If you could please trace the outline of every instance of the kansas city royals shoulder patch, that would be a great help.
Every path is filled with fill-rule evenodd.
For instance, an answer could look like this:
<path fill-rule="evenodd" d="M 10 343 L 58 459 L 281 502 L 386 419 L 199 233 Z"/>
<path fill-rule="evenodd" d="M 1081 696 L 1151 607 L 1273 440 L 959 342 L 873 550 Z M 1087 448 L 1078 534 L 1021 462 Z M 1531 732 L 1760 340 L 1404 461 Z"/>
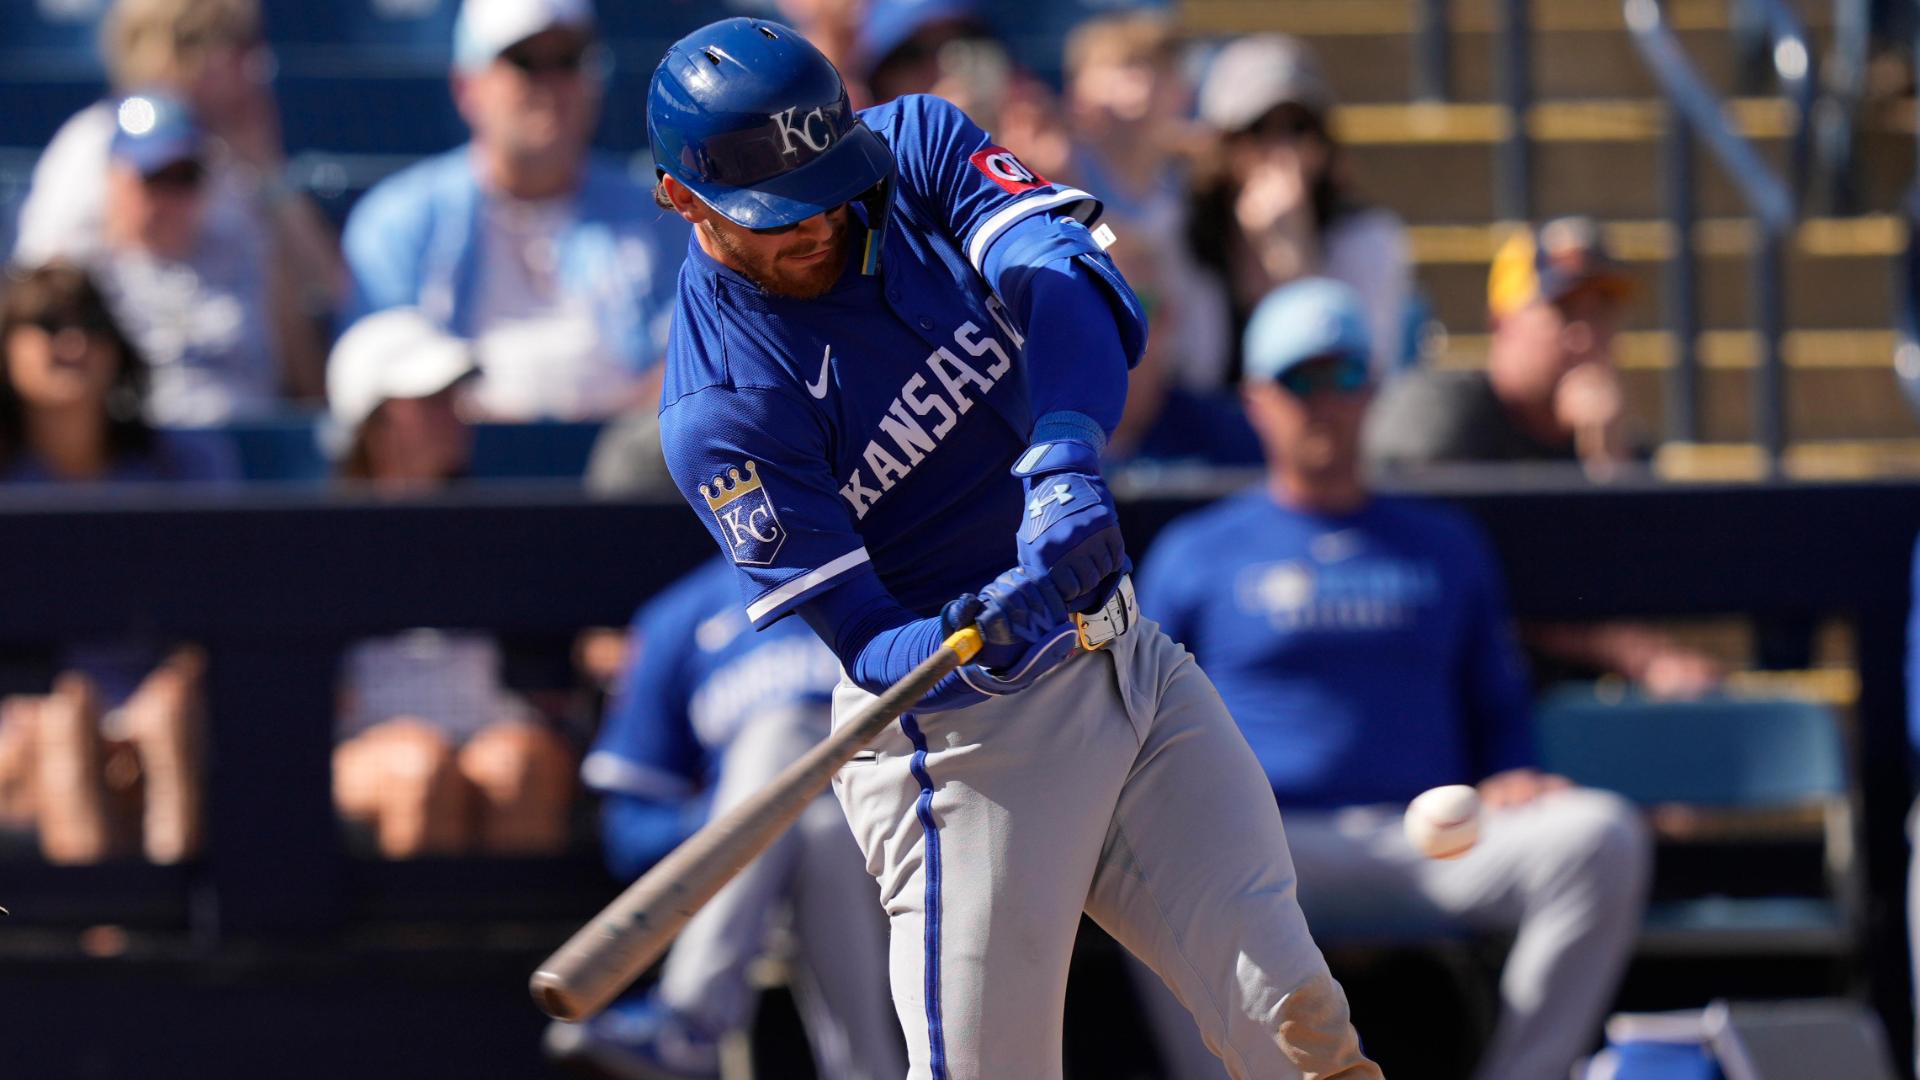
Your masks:
<path fill-rule="evenodd" d="M 758 475 L 756 462 L 749 460 L 744 463 L 744 478 L 741 469 L 729 468 L 725 476 L 715 476 L 711 482 L 699 484 L 700 493 L 712 512 L 736 564 L 762 566 L 771 564 L 787 536 L 764 484 Z"/>
<path fill-rule="evenodd" d="M 970 156 L 969 162 L 1010 194 L 1018 194 L 1049 186 L 1050 182 L 1022 163 L 1010 150 L 997 146 L 988 146 Z"/>

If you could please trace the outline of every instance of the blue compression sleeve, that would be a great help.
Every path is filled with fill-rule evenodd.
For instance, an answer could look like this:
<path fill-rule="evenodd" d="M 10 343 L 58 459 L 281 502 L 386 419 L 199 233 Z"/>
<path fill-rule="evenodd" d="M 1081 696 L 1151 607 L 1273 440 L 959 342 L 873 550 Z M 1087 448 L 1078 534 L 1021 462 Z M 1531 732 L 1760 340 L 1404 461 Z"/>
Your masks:
<path fill-rule="evenodd" d="M 697 829 L 700 815 L 689 813 L 686 804 L 611 792 L 604 796 L 602 814 L 603 847 L 609 869 L 619 880 L 629 881 L 636 879 Z"/>
<path fill-rule="evenodd" d="M 855 572 L 848 581 L 801 605 L 799 613 L 836 655 L 855 684 L 876 695 L 909 673 L 938 649 L 944 640 L 940 617 L 920 618 L 894 600 L 870 567 Z M 922 701 L 920 711 L 932 711 L 978 700 L 978 696 L 955 675 L 943 680 Z"/>
<path fill-rule="evenodd" d="M 1127 392 L 1127 371 L 1144 347 L 1144 322 L 1138 302 L 1082 224 L 1036 214 L 1016 224 L 994 243 L 985 260 L 986 275 L 1024 330 L 1027 380 L 1036 424 L 1033 442 L 1069 437 L 1100 447 L 1119 421 Z"/>

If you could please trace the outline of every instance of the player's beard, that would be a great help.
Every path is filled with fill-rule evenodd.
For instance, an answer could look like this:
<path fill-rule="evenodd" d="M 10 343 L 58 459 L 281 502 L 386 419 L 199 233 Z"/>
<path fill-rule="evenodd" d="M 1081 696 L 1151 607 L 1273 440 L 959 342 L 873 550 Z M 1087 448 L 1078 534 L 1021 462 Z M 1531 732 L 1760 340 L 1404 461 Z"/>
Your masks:
<path fill-rule="evenodd" d="M 800 242 L 781 249 L 771 256 L 756 253 L 750 250 L 726 230 L 709 225 L 709 235 L 726 256 L 729 264 L 767 292 L 785 298 L 807 300 L 822 296 L 835 285 L 844 270 L 849 252 L 847 215 L 839 215 L 833 231 L 824 244 L 828 249 L 826 257 L 814 263 L 801 266 L 787 265 L 788 259 L 818 251 L 821 245 Z"/>

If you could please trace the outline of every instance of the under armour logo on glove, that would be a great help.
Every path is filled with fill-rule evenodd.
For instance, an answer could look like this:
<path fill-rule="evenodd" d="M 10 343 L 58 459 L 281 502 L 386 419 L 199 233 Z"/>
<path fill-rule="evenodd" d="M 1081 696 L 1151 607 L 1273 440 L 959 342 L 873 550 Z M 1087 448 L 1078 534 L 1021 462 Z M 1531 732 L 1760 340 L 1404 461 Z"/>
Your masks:
<path fill-rule="evenodd" d="M 1069 485 L 1065 483 L 1055 483 L 1051 494 L 1044 497 L 1036 497 L 1029 501 L 1028 506 L 1029 517 L 1036 520 L 1040 519 L 1044 516 L 1047 506 L 1056 504 L 1065 507 L 1074 500 Z"/>
<path fill-rule="evenodd" d="M 1020 565 L 1033 574 L 1048 579 L 1068 602 L 1075 605 L 1128 565 L 1112 497 L 1099 473 L 1098 454 L 1090 445 L 1059 439 L 1030 447 L 1013 469 L 1025 488 L 1027 512 L 1017 533 Z"/>

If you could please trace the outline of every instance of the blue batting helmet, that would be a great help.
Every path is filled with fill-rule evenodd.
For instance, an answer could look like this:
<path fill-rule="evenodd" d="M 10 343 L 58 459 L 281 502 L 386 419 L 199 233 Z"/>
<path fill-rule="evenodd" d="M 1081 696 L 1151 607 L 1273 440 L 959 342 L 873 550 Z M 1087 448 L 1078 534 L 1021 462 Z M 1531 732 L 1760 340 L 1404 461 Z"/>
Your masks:
<path fill-rule="evenodd" d="M 855 115 L 840 76 L 831 63 L 796 31 L 777 23 L 742 17 L 720 21 L 697 30 L 672 46 L 654 72 L 648 97 L 648 133 L 657 169 L 692 190 L 703 202 L 734 223 L 753 230 L 788 226 L 865 196 L 869 231 L 877 237 L 884 227 L 896 165 L 891 149 Z"/>

